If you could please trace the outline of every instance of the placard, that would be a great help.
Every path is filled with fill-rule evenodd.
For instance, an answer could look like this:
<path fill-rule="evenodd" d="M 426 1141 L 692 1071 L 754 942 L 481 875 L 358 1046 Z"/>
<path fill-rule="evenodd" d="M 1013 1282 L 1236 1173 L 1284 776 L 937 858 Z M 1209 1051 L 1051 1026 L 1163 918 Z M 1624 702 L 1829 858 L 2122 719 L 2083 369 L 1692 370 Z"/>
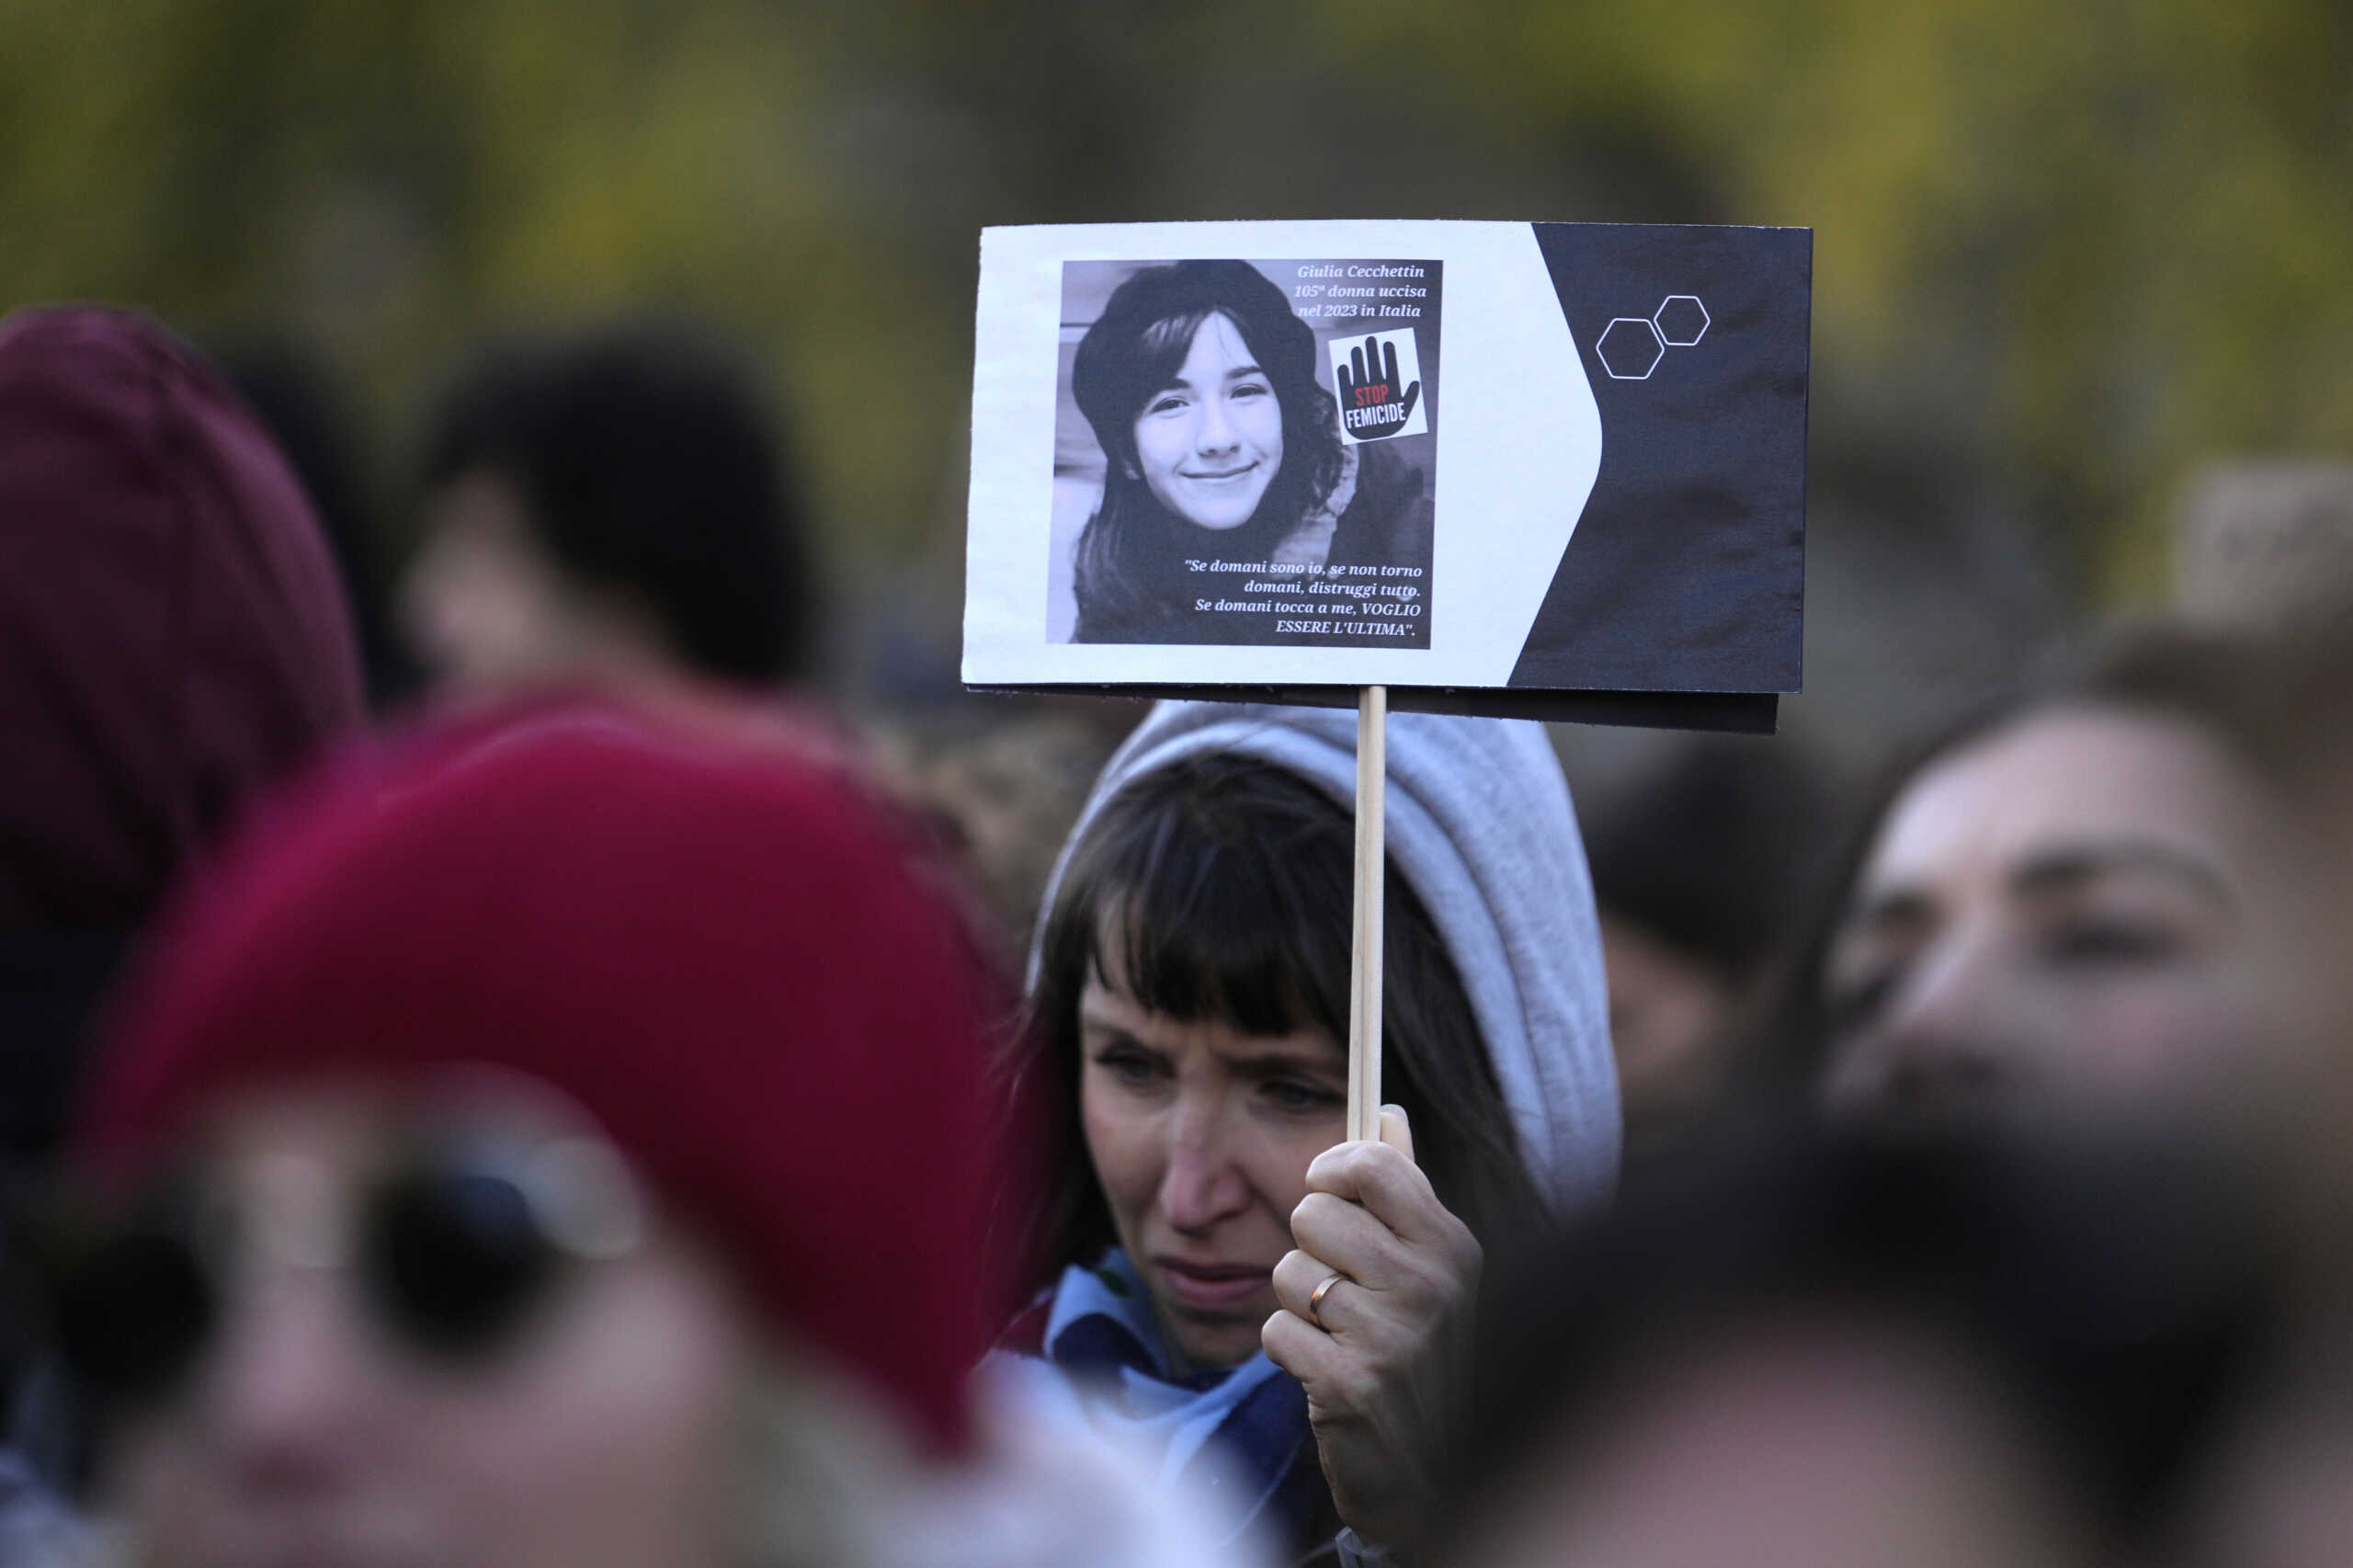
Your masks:
<path fill-rule="evenodd" d="M 983 233 L 976 342 L 963 678 L 972 686 L 1351 702 L 1358 687 L 1388 686 L 1393 706 L 1769 729 L 1776 698 L 1799 685 L 1811 233 L 1781 228 L 1341 221 L 995 228 Z"/>

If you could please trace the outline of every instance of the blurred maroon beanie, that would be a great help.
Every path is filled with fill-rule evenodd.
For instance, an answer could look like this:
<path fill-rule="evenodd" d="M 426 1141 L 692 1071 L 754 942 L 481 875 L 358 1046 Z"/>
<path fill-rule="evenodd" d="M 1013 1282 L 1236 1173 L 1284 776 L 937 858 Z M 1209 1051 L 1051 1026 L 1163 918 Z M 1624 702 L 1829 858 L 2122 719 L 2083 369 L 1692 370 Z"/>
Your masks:
<path fill-rule="evenodd" d="M 335 568 L 301 486 L 271 441 L 215 372 L 152 322 L 122 312 L 83 308 L 21 311 L 0 323 L 0 932 L 32 926 L 128 929 L 136 926 L 192 853 L 217 835 L 253 791 L 363 717 L 358 655 Z"/>
<path fill-rule="evenodd" d="M 84 1150 L 118 1180 L 143 1170 L 205 1105 L 242 1087 L 338 1074 L 411 1082 L 470 1063 L 506 1067 L 554 1085 L 592 1114 L 679 1214 L 732 1261 L 788 1344 L 831 1358 L 943 1447 L 966 1435 L 965 1380 L 984 1347 L 992 1301 L 981 1233 L 993 1168 L 983 1058 L 1003 994 L 912 837 L 843 772 L 721 731 L 587 704 L 541 704 L 351 759 L 260 824 L 174 913 L 103 1059 Z"/>

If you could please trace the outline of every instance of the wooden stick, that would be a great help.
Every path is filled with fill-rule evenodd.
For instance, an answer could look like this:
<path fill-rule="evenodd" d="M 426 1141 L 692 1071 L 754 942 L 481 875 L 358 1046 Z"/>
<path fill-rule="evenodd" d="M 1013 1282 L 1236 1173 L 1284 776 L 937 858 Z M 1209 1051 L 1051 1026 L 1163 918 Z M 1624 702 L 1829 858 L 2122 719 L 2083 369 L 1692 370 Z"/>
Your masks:
<path fill-rule="evenodd" d="M 1385 686 L 1367 686 L 1360 691 L 1357 771 L 1351 1007 L 1349 1023 L 1347 1139 L 1377 1142 L 1380 1135 L 1385 858 Z"/>

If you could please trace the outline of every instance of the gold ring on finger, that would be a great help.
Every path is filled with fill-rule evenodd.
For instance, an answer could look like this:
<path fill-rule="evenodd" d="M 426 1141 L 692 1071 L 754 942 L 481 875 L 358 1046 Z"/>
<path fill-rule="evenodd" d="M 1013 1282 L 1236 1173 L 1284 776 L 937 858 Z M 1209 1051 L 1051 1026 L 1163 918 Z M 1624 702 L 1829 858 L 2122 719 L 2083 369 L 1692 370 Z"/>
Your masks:
<path fill-rule="evenodd" d="M 1327 1277 L 1312 1291 L 1307 1302 L 1307 1314 L 1319 1329 L 1329 1331 L 1320 1316 L 1320 1307 L 1324 1299 L 1333 1287 L 1346 1277 L 1335 1271 Z"/>

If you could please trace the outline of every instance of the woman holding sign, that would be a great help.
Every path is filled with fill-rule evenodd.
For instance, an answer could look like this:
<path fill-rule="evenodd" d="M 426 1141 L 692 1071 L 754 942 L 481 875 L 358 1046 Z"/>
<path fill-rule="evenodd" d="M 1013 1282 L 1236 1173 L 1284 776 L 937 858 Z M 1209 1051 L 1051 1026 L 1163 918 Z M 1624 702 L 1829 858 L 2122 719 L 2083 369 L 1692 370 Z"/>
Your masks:
<path fill-rule="evenodd" d="M 1120 285 L 1076 348 L 1071 392 L 1107 458 L 1103 496 L 1074 550 L 1075 642 L 1188 643 L 1262 640 L 1265 627 L 1194 611 L 1199 580 L 1186 569 L 1188 560 L 1303 564 L 1428 564 L 1432 513 L 1422 472 L 1381 448 L 1343 442 L 1336 401 L 1319 378 L 1316 336 L 1271 279 L 1243 260 L 1181 261 L 1142 269 Z"/>
<path fill-rule="evenodd" d="M 1152 1448 L 1164 1476 L 1206 1473 L 1295 1552 L 1327 1543 L 1344 1524 L 1361 1541 L 1393 1540 L 1419 1503 L 1421 1449 L 1476 1289 L 1483 1236 L 1604 1195 L 1616 1169 L 1618 1105 L 1592 898 L 1568 796 L 1546 741 L 1535 726 L 1408 713 L 1392 720 L 1385 1054 L 1395 1096 L 1380 1143 L 1344 1143 L 1355 715 L 1343 711 L 1164 704 L 1109 763 L 1064 853 L 1033 953 L 1030 1087 L 1062 1102 L 1059 1180 L 1031 1239 L 1044 1289 L 992 1362 L 1032 1396 Z"/>

